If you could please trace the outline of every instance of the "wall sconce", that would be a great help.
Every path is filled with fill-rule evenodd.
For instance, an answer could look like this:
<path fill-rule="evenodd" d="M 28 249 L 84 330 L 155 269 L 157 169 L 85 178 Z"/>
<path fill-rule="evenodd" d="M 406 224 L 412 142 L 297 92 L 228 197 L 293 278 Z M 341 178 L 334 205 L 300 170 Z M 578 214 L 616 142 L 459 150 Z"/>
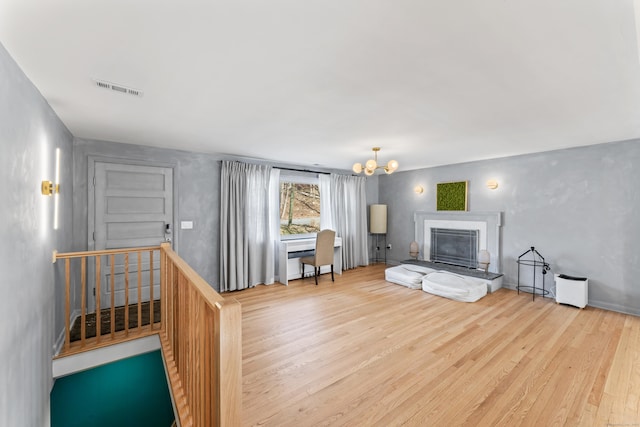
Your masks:
<path fill-rule="evenodd" d="M 498 188 L 498 183 L 496 180 L 492 179 L 490 180 L 488 180 L 486 184 L 487 188 L 494 190 Z"/>
<path fill-rule="evenodd" d="M 55 186 L 51 181 L 45 180 L 43 180 L 41 184 L 41 191 L 42 195 L 49 196 L 53 195 L 54 193 L 57 194 L 59 193 L 59 184 L 55 184 Z"/>
<path fill-rule="evenodd" d="M 424 192 L 424 188 L 420 185 L 416 185 L 414 188 L 414 192 L 417 194 L 422 194 Z"/>
<path fill-rule="evenodd" d="M 60 161 L 61 153 L 60 148 L 56 148 L 56 157 L 55 184 L 48 180 L 43 180 L 41 183 L 41 194 L 47 196 L 54 196 L 54 215 L 53 226 L 54 230 L 57 230 L 59 226 L 59 204 L 60 182 Z"/>
<path fill-rule="evenodd" d="M 48 180 L 43 180 L 41 184 L 41 191 L 42 195 L 49 196 L 56 194 L 59 194 L 60 184 L 60 157 L 61 155 L 60 148 L 57 148 L 56 151 L 55 180 L 56 178 L 55 184 Z"/>

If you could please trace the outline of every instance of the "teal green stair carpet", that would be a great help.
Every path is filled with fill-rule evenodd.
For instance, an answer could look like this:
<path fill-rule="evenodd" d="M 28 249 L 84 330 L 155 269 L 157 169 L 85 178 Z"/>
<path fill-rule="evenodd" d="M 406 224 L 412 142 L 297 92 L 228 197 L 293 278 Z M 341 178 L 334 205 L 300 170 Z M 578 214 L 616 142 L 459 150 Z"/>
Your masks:
<path fill-rule="evenodd" d="M 174 419 L 173 410 L 160 351 L 158 350 L 105 365 L 57 379 L 51 394 L 51 427 L 57 427 L 146 427 L 170 427 Z"/>

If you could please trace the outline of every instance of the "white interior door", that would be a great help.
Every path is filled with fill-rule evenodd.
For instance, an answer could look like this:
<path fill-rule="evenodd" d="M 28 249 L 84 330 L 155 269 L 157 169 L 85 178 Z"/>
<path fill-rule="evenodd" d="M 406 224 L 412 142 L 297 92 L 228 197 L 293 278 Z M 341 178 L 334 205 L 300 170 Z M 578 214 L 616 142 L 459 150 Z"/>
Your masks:
<path fill-rule="evenodd" d="M 93 179 L 95 208 L 94 235 L 95 250 L 150 246 L 156 246 L 163 242 L 171 242 L 173 229 L 172 168 L 96 162 Z M 129 303 L 136 303 L 138 299 L 138 272 L 140 268 L 142 301 L 148 301 L 150 293 L 150 278 L 153 274 L 153 295 L 156 300 L 160 295 L 159 257 L 156 251 L 153 261 L 153 271 L 150 271 L 150 260 L 149 253 L 143 254 L 140 267 L 136 255 L 130 255 L 128 261 Z M 115 255 L 114 262 L 113 287 L 111 280 L 111 258 L 106 256 L 101 259 L 101 299 L 103 308 L 110 305 L 111 293 L 114 292 L 115 306 L 125 305 L 125 255 Z"/>

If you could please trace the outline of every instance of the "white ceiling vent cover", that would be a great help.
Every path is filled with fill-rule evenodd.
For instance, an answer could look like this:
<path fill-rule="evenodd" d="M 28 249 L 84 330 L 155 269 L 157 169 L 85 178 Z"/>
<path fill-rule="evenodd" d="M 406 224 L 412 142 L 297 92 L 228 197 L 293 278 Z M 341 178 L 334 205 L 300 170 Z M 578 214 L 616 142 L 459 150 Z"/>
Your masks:
<path fill-rule="evenodd" d="M 110 82 L 103 80 L 94 79 L 96 86 L 104 89 L 134 96 L 143 97 L 143 91 L 141 90 Z"/>

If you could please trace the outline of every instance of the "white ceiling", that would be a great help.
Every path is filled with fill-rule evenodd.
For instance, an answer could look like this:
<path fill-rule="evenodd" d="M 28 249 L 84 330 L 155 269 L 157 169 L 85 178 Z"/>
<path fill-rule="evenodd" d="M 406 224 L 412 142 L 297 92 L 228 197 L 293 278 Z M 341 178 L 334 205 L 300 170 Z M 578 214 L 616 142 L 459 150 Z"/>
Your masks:
<path fill-rule="evenodd" d="M 398 159 L 401 170 L 629 139 L 640 137 L 640 66 L 634 0 L 270 0 L 173 0 L 0 0 L 0 40 L 73 134 L 79 137 L 276 160 L 290 163 L 350 169 L 352 163 L 370 158 L 372 146 L 381 146 L 380 160 Z M 95 87 L 94 78 L 142 90 L 144 97 L 134 97 Z"/>

